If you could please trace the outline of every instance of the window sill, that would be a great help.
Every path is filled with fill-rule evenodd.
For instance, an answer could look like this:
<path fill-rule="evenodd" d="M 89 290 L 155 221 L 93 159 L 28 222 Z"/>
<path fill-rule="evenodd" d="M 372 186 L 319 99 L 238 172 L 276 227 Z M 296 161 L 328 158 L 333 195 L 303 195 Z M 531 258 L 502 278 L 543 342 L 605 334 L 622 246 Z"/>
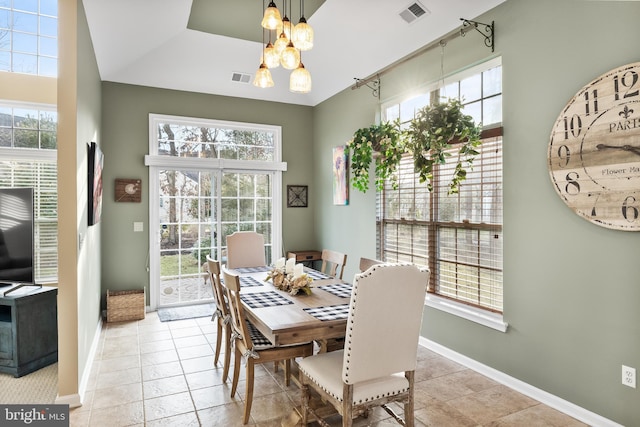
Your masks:
<path fill-rule="evenodd" d="M 425 299 L 425 303 L 428 307 L 443 311 L 448 313 L 465 319 L 502 332 L 506 332 L 509 324 L 503 321 L 503 315 L 487 311 L 474 307 L 432 294 L 428 294 Z"/>

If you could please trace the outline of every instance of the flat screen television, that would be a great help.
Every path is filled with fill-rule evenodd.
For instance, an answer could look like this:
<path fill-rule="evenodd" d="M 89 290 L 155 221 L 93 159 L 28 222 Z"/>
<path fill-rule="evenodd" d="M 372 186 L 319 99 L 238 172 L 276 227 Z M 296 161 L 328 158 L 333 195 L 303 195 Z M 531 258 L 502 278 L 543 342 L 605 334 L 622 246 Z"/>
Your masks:
<path fill-rule="evenodd" d="M 0 286 L 19 284 L 34 283 L 34 193 L 32 188 L 1 188 L 0 193 Z"/>

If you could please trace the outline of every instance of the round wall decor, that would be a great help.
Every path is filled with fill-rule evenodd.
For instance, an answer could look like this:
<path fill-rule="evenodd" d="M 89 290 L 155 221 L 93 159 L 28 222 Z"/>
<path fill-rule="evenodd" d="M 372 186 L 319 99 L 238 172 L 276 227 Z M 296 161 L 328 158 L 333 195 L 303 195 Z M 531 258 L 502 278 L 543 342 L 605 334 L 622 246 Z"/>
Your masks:
<path fill-rule="evenodd" d="M 565 203 L 577 214 L 595 224 L 612 229 L 628 231 L 640 231 L 640 61 L 613 69 L 585 85 L 569 102 L 559 115 L 552 130 L 548 150 L 548 169 L 556 191 Z"/>

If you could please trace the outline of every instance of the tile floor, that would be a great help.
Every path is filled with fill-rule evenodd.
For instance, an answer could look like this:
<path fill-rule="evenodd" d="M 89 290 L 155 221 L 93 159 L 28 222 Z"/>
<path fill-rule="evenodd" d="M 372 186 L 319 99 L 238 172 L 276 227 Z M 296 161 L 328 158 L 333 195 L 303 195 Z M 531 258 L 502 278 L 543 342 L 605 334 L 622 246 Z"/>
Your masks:
<path fill-rule="evenodd" d="M 104 324 L 99 347 L 93 366 L 84 405 L 71 411 L 71 426 L 207 426 L 239 426 L 243 408 L 244 382 L 241 376 L 236 398 L 230 398 L 230 382 L 221 383 L 222 361 L 214 367 L 215 328 L 209 317 L 161 323 L 155 313 L 147 313 L 147 317 L 140 321 Z M 535 426 L 539 427 L 582 426 L 586 425 L 424 348 L 420 348 L 415 392 L 416 426 L 461 426 L 480 427 Z M 299 420 L 295 408 L 299 401 L 299 391 L 293 383 L 288 387 L 284 386 L 282 368 L 274 374 L 273 365 L 256 367 L 255 391 L 249 426 L 296 426 Z M 376 410 L 366 419 L 356 419 L 355 426 L 387 426 L 398 425 L 382 410 Z M 332 426 L 341 426 L 341 417 L 335 416 L 328 420 Z"/>

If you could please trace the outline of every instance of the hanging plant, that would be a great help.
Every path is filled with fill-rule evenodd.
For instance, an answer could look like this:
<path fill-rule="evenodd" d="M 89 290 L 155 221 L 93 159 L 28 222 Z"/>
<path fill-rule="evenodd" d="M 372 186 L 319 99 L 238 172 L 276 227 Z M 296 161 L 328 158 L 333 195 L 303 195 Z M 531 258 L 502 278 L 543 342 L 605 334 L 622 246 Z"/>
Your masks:
<path fill-rule="evenodd" d="M 375 156 L 376 178 L 376 187 L 380 190 L 384 187 L 385 180 L 389 180 L 394 188 L 397 188 L 397 176 L 396 171 L 405 150 L 404 134 L 400 131 L 399 121 L 385 122 L 365 128 L 358 129 L 351 140 L 347 142 L 347 146 L 351 151 L 351 167 L 352 175 L 351 180 L 353 187 L 365 193 L 369 187 L 369 168 Z"/>
<path fill-rule="evenodd" d="M 467 169 L 471 169 L 474 158 L 479 154 L 476 149 L 481 143 L 480 136 L 481 126 L 475 124 L 472 117 L 463 113 L 461 100 L 449 99 L 447 101 L 425 106 L 417 112 L 406 133 L 408 141 L 407 145 L 409 150 L 413 153 L 415 171 L 419 176 L 421 182 L 427 182 L 428 191 L 432 191 L 433 168 L 435 164 L 442 165 L 452 155 L 452 151 L 457 151 L 458 160 L 450 183 L 448 193 L 453 194 L 458 193 L 460 183 L 466 179 Z"/>

